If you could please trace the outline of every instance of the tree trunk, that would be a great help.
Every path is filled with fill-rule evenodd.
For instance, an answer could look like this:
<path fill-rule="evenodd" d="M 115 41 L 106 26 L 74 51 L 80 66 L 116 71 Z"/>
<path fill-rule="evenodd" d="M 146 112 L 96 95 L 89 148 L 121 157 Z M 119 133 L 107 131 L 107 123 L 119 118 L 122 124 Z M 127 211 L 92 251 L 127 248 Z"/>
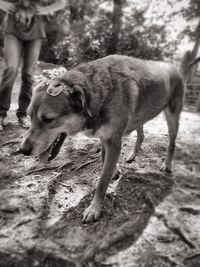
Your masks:
<path fill-rule="evenodd" d="M 191 61 L 192 61 L 197 57 L 200 45 L 200 20 L 199 22 L 196 29 L 196 36 L 194 46 L 191 52 Z M 188 82 L 190 82 L 192 77 L 194 74 L 195 68 L 192 67 L 190 71 L 190 75 L 188 75 Z"/>
<path fill-rule="evenodd" d="M 115 54 L 117 52 L 117 48 L 119 39 L 119 35 L 121 27 L 121 19 L 123 15 L 122 9 L 125 1 L 123 0 L 113 0 L 113 5 L 112 24 L 112 29 L 110 38 L 108 42 L 107 51 L 107 55 L 111 54 Z"/>
<path fill-rule="evenodd" d="M 199 112 L 200 112 L 200 92 L 199 95 L 196 105 L 196 111 Z"/>
<path fill-rule="evenodd" d="M 200 20 L 198 24 L 198 25 L 195 32 L 196 32 L 196 36 L 194 45 L 192 50 L 190 51 L 191 50 L 186 51 L 183 57 L 181 62 L 180 69 L 183 75 L 185 82 L 190 82 L 193 75 L 191 74 L 194 74 L 194 67 L 192 66 L 196 65 L 194 63 L 191 67 L 189 64 L 193 61 L 194 61 L 197 56 L 200 45 Z"/>
<path fill-rule="evenodd" d="M 199 58 L 196 59 L 196 56 L 197 57 L 200 45 L 200 20 L 199 22 L 196 29 L 196 36 L 194 45 L 192 50 L 190 51 L 186 51 L 186 52 L 183 57 L 181 64 L 180 69 L 183 75 L 185 82 L 191 82 L 191 80 L 194 75 L 195 70 L 194 66 L 199 63 Z M 200 93 L 197 101 L 196 104 L 196 111 L 199 112 L 200 112 Z M 195 60 L 196 61 L 191 67 L 190 63 Z"/>
<path fill-rule="evenodd" d="M 196 37 L 195 44 L 193 48 L 192 53 L 193 59 L 195 59 L 198 53 L 200 45 L 200 20 L 199 23 L 196 29 Z M 199 95 L 196 105 L 196 111 L 199 112 L 200 112 L 200 92 Z M 194 67 L 193 69 L 193 74 L 194 72 Z M 191 77 L 189 80 L 190 82 Z"/>
<path fill-rule="evenodd" d="M 78 22 L 83 20 L 84 18 L 86 7 L 88 4 L 88 0 L 70 0 L 69 2 L 70 18 L 69 18 L 71 25 L 74 22 Z"/>
<path fill-rule="evenodd" d="M 198 53 L 199 48 L 200 44 L 200 20 L 195 31 L 196 33 L 195 43 L 193 48 L 192 51 L 192 58 L 195 59 Z"/>

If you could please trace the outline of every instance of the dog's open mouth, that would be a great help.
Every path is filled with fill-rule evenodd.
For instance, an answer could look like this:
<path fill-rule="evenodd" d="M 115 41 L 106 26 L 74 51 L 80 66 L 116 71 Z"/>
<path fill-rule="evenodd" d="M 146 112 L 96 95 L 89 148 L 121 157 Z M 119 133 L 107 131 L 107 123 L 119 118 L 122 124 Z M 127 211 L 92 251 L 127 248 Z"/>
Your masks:
<path fill-rule="evenodd" d="M 39 158 L 40 162 L 46 163 L 46 162 L 50 161 L 55 158 L 58 154 L 64 141 L 66 137 L 66 134 L 65 133 L 61 133 L 55 140 L 51 146 L 41 154 L 40 153 Z"/>

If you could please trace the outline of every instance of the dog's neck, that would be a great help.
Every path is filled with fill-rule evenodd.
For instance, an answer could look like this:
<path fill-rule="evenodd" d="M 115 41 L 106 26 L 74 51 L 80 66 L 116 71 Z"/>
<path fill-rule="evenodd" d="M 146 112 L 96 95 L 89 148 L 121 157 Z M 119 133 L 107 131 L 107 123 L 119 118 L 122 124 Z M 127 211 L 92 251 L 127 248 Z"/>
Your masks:
<path fill-rule="evenodd" d="M 93 132 L 94 131 L 95 133 L 96 123 L 96 117 L 92 116 L 93 117 L 88 116 L 86 119 L 85 125 L 84 126 L 84 130 L 91 130 Z"/>

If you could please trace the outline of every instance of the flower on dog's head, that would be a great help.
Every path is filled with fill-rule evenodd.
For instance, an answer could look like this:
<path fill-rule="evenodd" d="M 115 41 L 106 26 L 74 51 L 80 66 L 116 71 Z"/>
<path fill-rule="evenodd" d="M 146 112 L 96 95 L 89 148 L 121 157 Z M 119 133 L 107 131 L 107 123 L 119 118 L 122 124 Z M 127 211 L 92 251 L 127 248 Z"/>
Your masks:
<path fill-rule="evenodd" d="M 57 96 L 63 92 L 64 94 L 69 95 L 72 93 L 70 88 L 64 84 L 58 81 L 51 81 L 48 86 L 47 89 L 47 94 L 49 94 L 51 96 Z"/>

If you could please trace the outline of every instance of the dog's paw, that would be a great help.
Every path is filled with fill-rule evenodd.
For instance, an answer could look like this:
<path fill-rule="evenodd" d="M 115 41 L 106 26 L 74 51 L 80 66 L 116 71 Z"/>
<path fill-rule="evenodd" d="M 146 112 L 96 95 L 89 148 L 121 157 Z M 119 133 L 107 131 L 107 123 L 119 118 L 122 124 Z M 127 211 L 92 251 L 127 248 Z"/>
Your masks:
<path fill-rule="evenodd" d="M 171 167 L 172 166 L 169 166 L 165 163 L 163 163 L 160 168 L 160 171 L 164 172 L 168 172 L 171 173 L 172 172 Z"/>
<path fill-rule="evenodd" d="M 83 215 L 83 219 L 81 220 L 85 223 L 92 222 L 96 220 L 97 220 L 100 215 L 101 209 L 101 205 L 99 204 L 93 203 L 84 211 Z"/>

